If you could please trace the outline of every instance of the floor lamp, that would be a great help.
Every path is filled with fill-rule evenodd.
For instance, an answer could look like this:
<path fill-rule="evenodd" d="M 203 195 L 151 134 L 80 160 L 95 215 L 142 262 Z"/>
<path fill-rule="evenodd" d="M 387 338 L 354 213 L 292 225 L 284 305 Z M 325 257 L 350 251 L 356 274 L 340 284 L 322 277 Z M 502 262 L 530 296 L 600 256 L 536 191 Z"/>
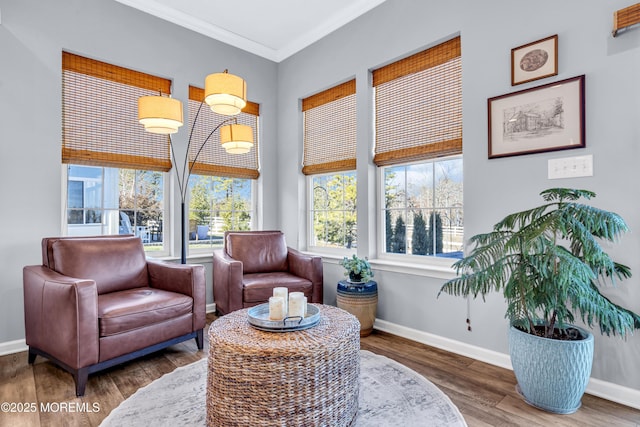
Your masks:
<path fill-rule="evenodd" d="M 176 175 L 181 198 L 181 263 L 186 264 L 187 233 L 185 229 L 186 217 L 186 209 L 185 205 L 189 179 L 193 168 L 199 155 L 211 137 L 216 131 L 220 130 L 220 140 L 222 147 L 230 154 L 243 154 L 249 152 L 253 144 L 253 130 L 250 126 L 238 124 L 235 117 L 228 118 L 216 126 L 199 146 L 195 156 L 189 166 L 189 156 L 194 129 L 202 108 L 205 103 L 215 112 L 227 116 L 236 116 L 246 105 L 246 85 L 244 80 L 237 76 L 230 74 L 226 70 L 222 73 L 216 73 L 208 75 L 205 80 L 204 100 L 200 103 L 191 128 L 184 161 L 181 173 L 176 166 L 175 151 L 172 143 L 171 134 L 176 133 L 179 127 L 183 125 L 183 106 L 179 100 L 160 95 L 140 97 L 138 101 L 138 115 L 139 121 L 148 132 L 168 135 L 171 150 L 172 162 Z"/>

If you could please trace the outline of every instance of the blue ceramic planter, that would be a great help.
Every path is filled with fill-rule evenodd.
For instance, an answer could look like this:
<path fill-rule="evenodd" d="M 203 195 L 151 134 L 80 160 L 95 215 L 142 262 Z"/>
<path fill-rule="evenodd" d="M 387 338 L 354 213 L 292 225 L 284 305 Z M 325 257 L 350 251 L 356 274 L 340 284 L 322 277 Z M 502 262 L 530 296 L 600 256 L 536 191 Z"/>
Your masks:
<path fill-rule="evenodd" d="M 594 343 L 594 336 L 588 331 L 576 327 L 585 339 L 577 341 L 562 341 L 535 336 L 511 327 L 509 333 L 509 342 L 511 361 L 518 384 L 519 391 L 527 403 L 531 405 L 552 413 L 565 414 L 574 413 L 581 405 L 581 400 L 589 380 L 592 367 Z"/>
<path fill-rule="evenodd" d="M 360 335 L 363 337 L 369 335 L 373 330 L 376 315 L 378 296 L 377 282 L 373 281 L 355 283 L 347 281 L 339 281 L 337 287 L 336 303 L 339 308 L 343 309 L 356 316 L 361 325 Z"/>

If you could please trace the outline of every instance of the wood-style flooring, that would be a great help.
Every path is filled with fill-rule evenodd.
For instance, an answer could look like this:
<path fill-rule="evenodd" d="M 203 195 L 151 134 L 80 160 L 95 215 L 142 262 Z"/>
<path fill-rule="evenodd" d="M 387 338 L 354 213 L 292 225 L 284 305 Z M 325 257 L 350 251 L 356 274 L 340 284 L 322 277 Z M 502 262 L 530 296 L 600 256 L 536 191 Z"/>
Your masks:
<path fill-rule="evenodd" d="M 208 341 L 203 351 L 197 351 L 194 339 L 151 355 L 89 376 L 85 397 L 76 398 L 72 376 L 39 356 L 34 365 L 28 365 L 26 352 L 0 357 L 0 426 L 14 427 L 97 426 L 115 408 L 138 389 L 180 366 L 189 364 L 207 356 Z M 361 348 L 389 357 L 422 374 L 447 394 L 460 410 L 469 426 L 573 426 L 616 427 L 629 426 L 640 427 L 640 411 L 589 395 L 584 395 L 582 407 L 573 415 L 552 415 L 525 404 L 515 391 L 515 377 L 510 371 L 385 333 L 375 331 L 372 335 L 361 339 Z M 208 322 L 215 320 L 215 315 L 208 315 Z M 10 409 L 22 412 L 6 412 L 8 402 Z M 48 410 L 40 411 L 41 406 Z"/>

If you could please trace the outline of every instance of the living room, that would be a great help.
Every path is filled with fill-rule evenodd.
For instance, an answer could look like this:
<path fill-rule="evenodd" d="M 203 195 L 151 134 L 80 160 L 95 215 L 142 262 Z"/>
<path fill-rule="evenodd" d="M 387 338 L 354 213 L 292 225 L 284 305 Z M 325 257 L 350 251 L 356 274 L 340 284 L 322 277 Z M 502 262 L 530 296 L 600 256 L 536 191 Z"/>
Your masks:
<path fill-rule="evenodd" d="M 612 38 L 613 12 L 631 5 L 632 1 L 541 1 L 533 3 L 493 0 L 489 2 L 388 0 L 309 46 L 281 60 L 268 59 L 176 25 L 113 0 L 62 0 L 55 2 L 0 0 L 0 44 L 4 59 L 0 72 L 0 111 L 3 118 L 0 196 L 4 203 L 0 250 L 0 355 L 25 351 L 22 267 L 41 263 L 41 238 L 62 235 L 65 221 L 64 175 L 61 160 L 61 53 L 65 51 L 171 79 L 173 97 L 187 102 L 189 85 L 202 85 L 206 74 L 227 70 L 246 79 L 249 100 L 260 105 L 260 178 L 256 181 L 259 207 L 256 229 L 282 229 L 290 246 L 305 251 L 310 245 L 307 219 L 307 180 L 300 170 L 303 153 L 301 99 L 351 79 L 356 79 L 357 117 L 358 255 L 370 258 L 380 290 L 376 328 L 503 367 L 509 367 L 507 332 L 503 297 L 498 294 L 470 301 L 437 293 L 444 281 L 456 275 L 447 266 L 396 262 L 379 258 L 380 246 L 377 167 L 372 162 L 373 133 L 371 71 L 459 35 L 461 39 L 465 238 L 486 231 L 505 214 L 532 206 L 545 188 L 564 186 L 588 189 L 598 194 L 595 203 L 621 215 L 632 230 L 608 249 L 614 258 L 638 272 L 640 243 L 637 188 L 640 172 L 630 162 L 638 156 L 640 105 L 640 32 L 636 27 Z M 488 159 L 487 99 L 584 74 L 585 78 L 585 148 L 565 150 Z M 639 334 L 623 339 L 596 334 L 592 379 L 587 392 L 640 409 L 640 373 L 633 367 L 640 354 Z M 511 86 L 511 49 L 553 35 L 558 35 L 558 74 L 543 80 Z M 549 180 L 549 160 L 592 155 L 592 176 Z M 637 273 L 616 287 L 603 290 L 610 299 L 640 313 L 640 288 Z M 336 283 L 344 277 L 338 254 L 324 256 L 324 299 L 328 305 L 336 302 Z M 201 253 L 189 257 L 189 262 L 204 264 L 207 270 L 207 307 L 213 307 L 211 254 Z M 180 252 L 178 222 L 164 226 L 175 258 Z M 173 137 L 179 159 L 183 158 L 189 132 L 182 130 Z M 169 213 L 166 218 L 179 218 L 179 197 L 174 191 Z"/>

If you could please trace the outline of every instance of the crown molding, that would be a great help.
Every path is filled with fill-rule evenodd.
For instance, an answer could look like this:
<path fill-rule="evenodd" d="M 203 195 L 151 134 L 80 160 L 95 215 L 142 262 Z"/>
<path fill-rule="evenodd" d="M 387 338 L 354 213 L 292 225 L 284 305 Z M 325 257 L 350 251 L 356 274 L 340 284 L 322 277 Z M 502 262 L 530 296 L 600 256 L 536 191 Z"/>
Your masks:
<path fill-rule="evenodd" d="M 180 26 L 275 62 L 279 62 L 291 56 L 351 21 L 386 1 L 387 0 L 361 0 L 351 5 L 328 21 L 322 23 L 299 36 L 283 47 L 275 49 L 227 30 L 198 18 L 162 4 L 154 0 L 115 0 L 118 2 Z"/>

